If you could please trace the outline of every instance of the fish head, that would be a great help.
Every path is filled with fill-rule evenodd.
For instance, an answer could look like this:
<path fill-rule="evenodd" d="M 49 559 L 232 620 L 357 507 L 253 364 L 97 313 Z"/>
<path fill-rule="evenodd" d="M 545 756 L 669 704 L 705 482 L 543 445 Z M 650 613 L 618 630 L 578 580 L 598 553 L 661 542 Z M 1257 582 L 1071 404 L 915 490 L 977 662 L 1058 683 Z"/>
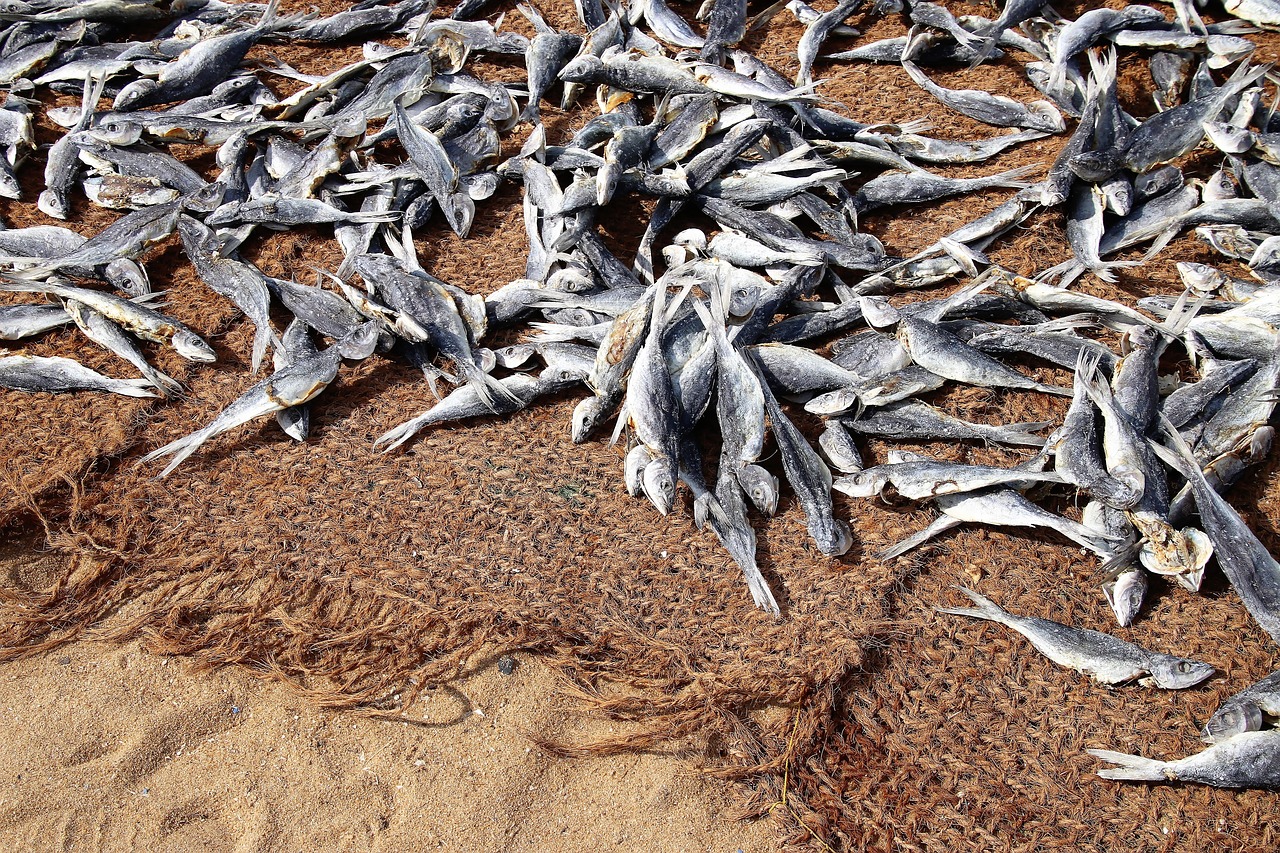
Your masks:
<path fill-rule="evenodd" d="M 216 361 L 216 354 L 210 345 L 192 331 L 185 329 L 178 329 L 173 334 L 171 340 L 172 345 L 179 355 L 190 361 L 210 363 Z"/>
<path fill-rule="evenodd" d="M 473 350 L 473 357 L 478 367 L 485 373 L 492 373 L 497 366 L 497 358 L 496 354 L 492 349 L 485 347 L 478 347 Z"/>
<path fill-rule="evenodd" d="M 525 344 L 518 344 L 500 348 L 494 351 L 498 364 L 505 369 L 516 369 L 524 365 L 537 351 L 533 345 Z"/>
<path fill-rule="evenodd" d="M 1225 122 L 1215 121 L 1207 121 L 1202 124 L 1206 135 L 1211 143 L 1223 153 L 1237 155 L 1249 150 L 1254 144 L 1254 134 L 1246 128 L 1238 127 Z"/>
<path fill-rule="evenodd" d="M 888 300 L 882 297 L 870 296 L 859 297 L 859 303 L 865 320 L 872 328 L 883 329 L 894 326 L 901 318 L 899 312 L 889 304 Z"/>
<path fill-rule="evenodd" d="M 144 267 L 132 259 L 122 258 L 110 262 L 104 269 L 104 274 L 108 281 L 114 287 L 133 296 L 139 296 L 151 292 L 151 288 L 149 278 Z"/>
<path fill-rule="evenodd" d="M 644 470 L 652 460 L 652 456 L 643 444 L 638 444 L 629 451 L 624 462 L 624 481 L 628 494 L 634 497 L 639 496 L 643 490 L 642 481 Z"/>
<path fill-rule="evenodd" d="M 672 239 L 673 244 L 690 248 L 698 251 L 705 250 L 708 245 L 707 235 L 701 229 L 695 228 L 688 228 L 677 233 Z"/>
<path fill-rule="evenodd" d="M 744 466 L 736 473 L 739 483 L 754 506 L 767 516 L 772 516 L 776 512 L 778 500 L 779 482 L 775 476 L 760 466 L 752 464 Z"/>
<path fill-rule="evenodd" d="M 21 188 L 16 178 L 10 173 L 6 171 L 0 171 L 0 197 L 17 200 L 21 198 Z"/>
<path fill-rule="evenodd" d="M 848 552 L 854 542 L 850 526 L 844 521 L 840 519 L 834 519 L 831 526 L 819 532 L 811 530 L 821 552 L 829 556 L 841 556 Z"/>
<path fill-rule="evenodd" d="M 1202 682 L 1214 674 L 1215 670 L 1212 666 L 1201 662 L 1167 655 L 1157 655 L 1149 666 L 1150 680 L 1157 686 L 1164 689 L 1182 689 L 1191 687 Z"/>
<path fill-rule="evenodd" d="M 833 487 L 845 494 L 854 497 L 873 497 L 879 495 L 888 484 L 889 480 L 887 473 L 873 469 L 868 469 L 841 477 L 834 481 Z"/>
<path fill-rule="evenodd" d="M 571 293 L 578 293 L 588 291 L 595 287 L 595 279 L 590 273 L 575 265 L 571 265 L 557 270 L 550 275 L 547 280 L 547 288 L 554 290 L 561 290 Z"/>
<path fill-rule="evenodd" d="M 142 136 L 143 128 L 140 123 L 116 116 L 112 116 L 104 119 L 88 132 L 92 138 L 108 145 L 119 147 L 132 145 L 138 142 Z"/>
<path fill-rule="evenodd" d="M 662 515 L 668 515 L 674 506 L 676 487 L 676 477 L 674 466 L 668 459 L 654 459 L 645 466 L 641 480 L 642 488 L 645 494 Z"/>
<path fill-rule="evenodd" d="M 216 182 L 212 182 L 186 195 L 181 202 L 184 210 L 202 214 L 213 213 L 221 204 L 226 186 Z"/>
<path fill-rule="evenodd" d="M 1184 285 L 1198 293 L 1212 293 L 1218 289 L 1225 279 L 1224 275 L 1214 268 L 1206 264 L 1191 262 L 1178 262 L 1176 266 L 1178 274 Z"/>
<path fill-rule="evenodd" d="M 576 444 L 584 443 L 604 416 L 603 405 L 600 398 L 593 396 L 583 400 L 575 407 L 572 417 L 572 441 Z"/>
<path fill-rule="evenodd" d="M 586 54 L 575 59 L 562 68 L 558 76 L 562 81 L 588 83 L 603 71 L 604 63 L 601 58 L 592 54 Z"/>
<path fill-rule="evenodd" d="M 120 111 L 126 111 L 142 105 L 145 99 L 158 89 L 159 85 L 157 80 L 149 78 L 143 78 L 127 85 L 120 90 L 113 104 L 114 109 Z"/>
<path fill-rule="evenodd" d="M 1117 619 L 1118 624 L 1122 627 L 1129 626 L 1141 608 L 1147 587 L 1146 575 L 1140 570 L 1122 572 L 1116 579 L 1103 584 L 1103 592 Z"/>
<path fill-rule="evenodd" d="M 50 216 L 59 219 L 68 219 L 69 207 L 65 194 L 49 189 L 41 192 L 37 200 L 38 209 Z"/>
<path fill-rule="evenodd" d="M 1263 715 L 1260 707 L 1254 702 L 1246 700 L 1238 701 L 1229 701 L 1220 707 L 1207 722 L 1201 732 L 1201 739 L 1208 743 L 1216 743 L 1245 732 L 1262 730 Z"/>
<path fill-rule="evenodd" d="M 661 255 L 669 267 L 679 266 L 697 257 L 695 253 L 687 247 L 679 245 L 668 245 L 661 250 Z"/>
<path fill-rule="evenodd" d="M 728 314 L 733 318 L 739 319 L 749 317 L 753 312 L 760 298 L 760 288 L 752 283 L 735 282 L 728 288 L 727 295 Z"/>
<path fill-rule="evenodd" d="M 333 345 L 341 357 L 350 360 L 362 360 L 371 356 L 378 346 L 381 329 L 376 321 L 370 321 L 362 324 L 339 340 Z"/>
<path fill-rule="evenodd" d="M 446 28 L 440 28 L 435 30 L 427 42 L 425 51 L 430 60 L 433 71 L 442 74 L 456 74 L 461 70 L 470 51 L 470 47 L 465 35 Z"/>
<path fill-rule="evenodd" d="M 336 139 L 355 139 L 362 136 L 366 133 L 368 125 L 367 117 L 362 114 L 356 114 L 343 118 L 334 125 L 330 133 Z"/>
<path fill-rule="evenodd" d="M 850 386 L 845 386 L 817 396 L 805 403 L 804 407 L 807 412 L 822 416 L 830 416 L 842 414 L 858 407 L 859 403 L 859 397 L 856 389 Z"/>

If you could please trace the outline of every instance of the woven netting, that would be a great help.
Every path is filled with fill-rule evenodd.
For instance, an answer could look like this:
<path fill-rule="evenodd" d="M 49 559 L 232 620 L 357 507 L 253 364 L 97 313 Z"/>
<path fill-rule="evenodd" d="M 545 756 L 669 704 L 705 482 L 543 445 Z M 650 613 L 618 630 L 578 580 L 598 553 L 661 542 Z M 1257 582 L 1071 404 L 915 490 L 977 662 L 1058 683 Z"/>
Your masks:
<path fill-rule="evenodd" d="M 785 611 L 777 621 L 752 606 L 740 573 L 710 535 L 694 530 L 687 496 L 668 519 L 624 495 L 621 450 L 600 440 L 574 447 L 567 434 L 573 395 L 511 417 L 428 431 L 402 452 L 374 455 L 372 439 L 433 402 L 418 372 L 380 356 L 350 367 L 314 405 L 312 440 L 297 445 L 266 421 L 215 439 L 163 481 L 138 457 L 205 424 L 244 390 L 251 331 L 221 299 L 198 284 L 173 240 L 147 259 L 156 287 L 169 290 L 168 310 L 213 341 L 221 361 L 193 371 L 170 354 L 157 353 L 158 365 L 191 387 L 182 401 L 154 402 L 90 395 L 55 397 L 0 392 L 1 523 L 15 529 L 39 517 L 71 568 L 47 587 L 11 586 L 0 601 L 0 659 L 39 652 L 91 630 L 214 666 L 237 664 L 288 683 L 323 705 L 412 721 L 417 691 L 457 676 L 479 657 L 519 648 L 540 653 L 587 706 L 625 723 L 609 742 L 545 744 L 548 749 L 584 755 L 659 746 L 681 748 L 703 769 L 738 781 L 746 814 L 782 813 L 790 843 L 835 849 L 1263 849 L 1273 846 L 1274 795 L 1103 782 L 1083 749 L 1098 746 L 1170 758 L 1197 750 L 1194 732 L 1220 699 L 1278 666 L 1270 644 L 1215 575 L 1199 598 L 1157 582 L 1143 617 L 1124 638 L 1212 662 L 1228 676 L 1184 693 L 1099 688 L 1049 663 L 1004 628 L 933 615 L 952 583 L 974 583 L 1008 609 L 1106 629 L 1113 621 L 1097 589 L 1096 562 L 1051 537 L 966 529 L 888 565 L 869 556 L 929 522 L 933 511 L 837 497 L 837 513 L 851 522 L 858 542 L 842 559 L 826 558 L 809 542 L 799 507 L 785 495 L 776 519 L 757 522 L 761 566 Z M 526 249 L 517 187 L 507 186 L 481 207 L 470 238 L 421 233 L 418 248 L 426 269 L 475 293 L 487 293 L 522 274 Z M 980 138 L 992 130 L 954 115 L 920 93 L 897 67 L 831 67 L 824 92 L 859 120 L 930 119 L 939 137 Z M 878 214 L 861 223 L 894 253 L 908 254 L 1005 200 L 993 191 L 911 212 Z M 326 233 L 304 230 L 255 238 L 245 253 L 268 274 L 308 278 L 311 266 L 334 269 L 341 257 Z M 961 389 L 930 398 L 951 412 L 986 422 L 1057 420 L 1066 403 L 1032 394 Z M 1036 216 L 992 254 L 995 261 L 1028 274 L 1070 257 L 1057 212 Z M 1114 299 L 1178 291 L 1173 260 L 1214 260 L 1186 236 L 1154 263 L 1112 285 L 1085 279 L 1079 288 Z M 1279 493 L 1270 463 L 1250 475 L 1233 497 L 1269 545 Z M 1009 60 L 972 71 L 937 74 L 943 84 L 1035 97 Z M 75 333 L 48 336 L 23 352 L 68 355 L 113 375 L 127 375 Z M 800 29 L 782 16 L 749 46 L 787 74 Z M 633 203 L 602 219 L 605 240 L 627 259 L 644 225 L 645 206 Z M 1036 141 L 959 176 L 1052 161 L 1062 138 Z M 964 444 L 908 446 L 957 460 L 1015 462 L 1028 456 Z M 280 49 L 274 52 L 306 71 L 353 60 L 359 50 Z M 1151 113 L 1142 62 L 1122 64 L 1122 95 L 1135 115 Z M 5 202 L 10 225 L 50 223 L 32 205 Z M 546 109 L 551 140 L 587 118 Z M 478 64 L 479 77 L 517 79 L 518 66 Z M 1044 381 L 1067 384 L 1070 375 L 1029 363 L 1020 366 Z M 895 18 L 867 26 L 866 39 L 902 34 Z M 570 3 L 547 8 L 553 24 L 572 26 Z M 110 220 L 77 207 L 85 234 Z M 38 161 L 27 166 L 29 199 L 38 192 Z M 883 461 L 888 444 L 869 442 L 868 463 Z M 1201 154 L 1185 165 L 1204 174 L 1217 165 Z M 194 151 L 196 166 L 211 175 L 208 151 Z M 1275 41 L 1263 37 L 1260 60 L 1273 57 Z M 1050 507 L 1078 518 L 1078 508 L 1061 500 Z M 952 6 L 958 11 L 990 14 L 989 6 Z"/>

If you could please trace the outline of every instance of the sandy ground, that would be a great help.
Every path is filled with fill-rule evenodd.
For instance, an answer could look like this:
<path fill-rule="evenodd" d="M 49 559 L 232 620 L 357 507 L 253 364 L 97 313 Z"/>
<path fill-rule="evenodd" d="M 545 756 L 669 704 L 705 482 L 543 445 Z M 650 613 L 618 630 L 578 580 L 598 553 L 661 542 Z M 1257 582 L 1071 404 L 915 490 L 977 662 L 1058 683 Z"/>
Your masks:
<path fill-rule="evenodd" d="M 566 700 L 557 697 L 554 674 L 532 657 L 520 655 L 510 676 L 489 660 L 460 683 L 433 691 L 421 708 L 423 725 L 388 722 L 318 710 L 284 686 L 262 682 L 243 670 L 193 673 L 184 661 L 148 655 L 137 643 L 121 645 L 85 640 L 33 659 L 0 665 L 0 704 L 5 720 L 0 745 L 0 850 L 256 850 L 663 851 L 763 851 L 776 849 L 775 830 L 767 820 L 745 825 L 730 818 L 731 796 L 721 784 L 695 775 L 680 757 L 650 754 L 591 760 L 552 759 L 530 745 L 528 734 L 567 736 L 588 730 Z M 9 558 L 0 579 L 52 572 L 52 559 Z"/>

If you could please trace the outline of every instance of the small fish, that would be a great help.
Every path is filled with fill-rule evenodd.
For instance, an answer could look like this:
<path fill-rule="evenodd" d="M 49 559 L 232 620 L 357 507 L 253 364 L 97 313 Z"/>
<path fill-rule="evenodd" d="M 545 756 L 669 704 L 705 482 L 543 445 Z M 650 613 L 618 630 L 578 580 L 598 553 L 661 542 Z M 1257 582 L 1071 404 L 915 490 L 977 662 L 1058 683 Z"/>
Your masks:
<path fill-rule="evenodd" d="M 904 59 L 901 64 L 911 79 L 924 90 L 950 108 L 970 118 L 998 127 L 1015 127 L 1055 134 L 1065 130 L 1065 122 L 1061 114 L 1050 102 L 1041 100 L 1025 105 L 1012 99 L 982 90 L 954 90 L 943 87 L 933 82 L 912 62 Z"/>
<path fill-rule="evenodd" d="M 1173 427 L 1166 427 L 1164 431 L 1174 450 L 1152 443 L 1151 448 L 1165 461 L 1185 476 L 1192 489 L 1202 524 L 1217 556 L 1218 564 L 1251 615 L 1276 641 L 1280 643 L 1280 566 L 1237 513 L 1209 484 L 1189 448 Z"/>
<path fill-rule="evenodd" d="M 1038 168 L 1030 165 L 989 176 L 965 179 L 944 177 L 921 172 L 886 172 L 863 185 L 855 195 L 857 208 L 860 213 L 882 206 L 897 204 L 915 204 L 932 201 L 955 195 L 979 191 L 996 187 L 1024 188 L 1029 185 L 1022 179 Z"/>
<path fill-rule="evenodd" d="M 1016 527 L 1043 527 L 1056 531 L 1065 537 L 1102 556 L 1109 556 L 1114 553 L 1117 543 L 1080 524 L 1042 509 L 1013 489 L 993 489 L 979 492 L 937 496 L 934 503 L 945 515 L 923 531 L 908 538 L 878 555 L 878 559 L 887 560 L 902 554 L 940 532 L 964 522 Z"/>
<path fill-rule="evenodd" d="M 192 434 L 176 440 L 151 452 L 141 459 L 144 464 L 166 456 L 174 457 L 156 478 L 164 478 L 208 440 L 257 418 L 306 404 L 322 392 L 336 378 L 342 358 L 361 359 L 371 354 L 377 339 L 376 325 L 370 323 L 362 327 L 352 336 L 337 342 L 313 356 L 297 360 L 256 384 L 228 406 L 208 425 Z"/>
<path fill-rule="evenodd" d="M 135 335 L 143 339 L 171 345 L 178 354 L 189 361 L 212 362 L 216 360 L 216 354 L 208 343 L 183 324 L 139 303 L 110 294 L 49 281 L 44 283 L 0 282 L 0 291 L 21 292 L 40 292 L 78 301 L 101 313 Z"/>
<path fill-rule="evenodd" d="M 1117 766 L 1099 769 L 1098 774 L 1101 778 L 1130 781 L 1171 782 L 1189 782 L 1229 788 L 1280 788 L 1280 729 L 1255 732 L 1245 732 L 1215 744 L 1195 755 L 1180 759 L 1164 761 L 1102 749 L 1088 749 L 1087 753 Z"/>
<path fill-rule="evenodd" d="M 1025 489 L 1042 482 L 1057 483 L 1063 479 L 1055 472 L 1042 472 L 1019 468 L 1012 469 L 981 465 L 968 465 L 930 460 L 883 464 L 841 477 L 834 481 L 834 488 L 853 497 L 871 497 L 882 494 L 887 486 L 892 486 L 899 496 L 908 500 L 928 500 L 939 495 L 971 492 L 996 486 Z"/>
<path fill-rule="evenodd" d="M 75 300 L 65 300 L 66 310 L 82 333 L 93 341 L 134 366 L 145 379 L 168 396 L 176 396 L 184 390 L 180 384 L 148 363 L 133 338 L 126 334 L 121 327 L 93 309 Z"/>
<path fill-rule="evenodd" d="M 1135 681 L 1144 686 L 1154 686 L 1166 689 L 1183 689 L 1195 686 L 1211 676 L 1215 671 L 1213 667 L 1203 663 L 1148 650 L 1098 631 L 1076 628 L 1046 619 L 1010 614 L 982 595 L 966 587 L 958 587 L 978 606 L 971 608 L 936 608 L 938 612 L 994 621 L 1004 625 L 1027 637 L 1036 649 L 1054 662 L 1090 676 L 1101 685 L 1117 685 Z"/>
<path fill-rule="evenodd" d="M 151 383 L 148 379 L 121 380 L 105 376 L 70 359 L 59 357 L 5 356 L 0 358 L 0 387 L 31 392 L 64 393 L 79 391 L 103 391 L 134 397 L 154 397 L 159 396 L 150 389 Z"/>

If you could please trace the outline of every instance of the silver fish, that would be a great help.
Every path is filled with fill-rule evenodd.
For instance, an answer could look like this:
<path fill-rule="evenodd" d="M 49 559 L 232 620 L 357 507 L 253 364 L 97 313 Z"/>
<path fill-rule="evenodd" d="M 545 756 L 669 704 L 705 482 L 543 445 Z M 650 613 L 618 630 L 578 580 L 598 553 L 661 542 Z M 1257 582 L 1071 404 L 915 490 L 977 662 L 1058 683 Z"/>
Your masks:
<path fill-rule="evenodd" d="M 153 451 L 142 458 L 143 464 L 170 455 L 174 457 L 157 477 L 164 478 L 208 440 L 257 418 L 305 404 L 324 391 L 336 377 L 343 358 L 362 359 L 371 354 L 377 339 L 376 326 L 367 323 L 353 335 L 308 358 L 301 359 L 279 370 L 253 386 L 225 409 L 208 425 L 192 434 L 176 440 Z"/>
<path fill-rule="evenodd" d="M 1188 659 L 1151 651 L 1100 632 L 1077 628 L 1046 619 L 1010 614 L 982 595 L 965 587 L 958 587 L 978 606 L 971 608 L 936 608 L 938 612 L 965 616 L 998 622 L 1022 634 L 1043 654 L 1054 662 L 1090 676 L 1099 684 L 1114 685 L 1135 681 L 1144 686 L 1154 686 L 1166 689 L 1185 689 L 1199 684 L 1216 672 L 1212 666 Z"/>

